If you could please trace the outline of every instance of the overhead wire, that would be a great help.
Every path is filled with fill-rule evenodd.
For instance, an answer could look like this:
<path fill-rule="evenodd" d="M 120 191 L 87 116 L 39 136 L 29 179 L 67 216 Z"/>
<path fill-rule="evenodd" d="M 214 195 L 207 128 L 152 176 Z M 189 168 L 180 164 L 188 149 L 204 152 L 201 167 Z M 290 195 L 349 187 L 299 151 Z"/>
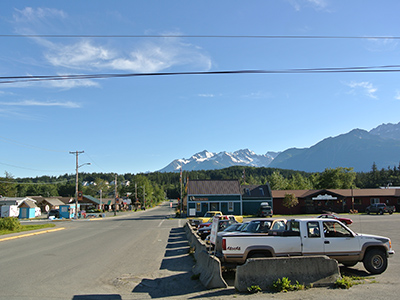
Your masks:
<path fill-rule="evenodd" d="M 83 74 L 59 75 L 41 75 L 1 76 L 0 78 L 0 84 L 10 83 L 27 82 L 47 81 L 68 80 L 96 79 L 119 78 L 135 77 L 158 76 L 196 75 L 217 75 L 240 74 L 297 74 L 330 73 L 373 73 L 396 72 L 400 72 L 400 65 L 386 65 L 384 66 L 366 66 L 344 67 L 307 68 L 274 70 L 258 70 L 254 69 L 244 70 L 232 70 L 210 71 L 198 71 L 176 72 L 140 73 L 117 73 Z"/>
<path fill-rule="evenodd" d="M 344 36 L 340 35 L 336 36 L 320 35 L 197 35 L 175 34 L 141 35 L 134 35 L 126 34 L 128 35 L 116 34 L 107 35 L 101 34 L 102 35 L 90 34 L 0 34 L 0 38 L 233 38 L 231 39 L 237 38 L 241 39 L 245 38 L 252 39 L 386 39 L 400 39 L 400 36 Z"/>

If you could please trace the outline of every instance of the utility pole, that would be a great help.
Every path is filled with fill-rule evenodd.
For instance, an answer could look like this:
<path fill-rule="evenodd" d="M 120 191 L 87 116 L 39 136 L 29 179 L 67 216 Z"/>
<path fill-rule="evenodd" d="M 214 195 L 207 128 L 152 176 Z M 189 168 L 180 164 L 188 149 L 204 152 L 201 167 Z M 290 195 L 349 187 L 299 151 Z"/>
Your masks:
<path fill-rule="evenodd" d="M 115 186 L 115 197 L 114 212 L 114 216 L 116 215 L 116 211 L 117 199 L 118 196 L 117 191 L 117 174 L 115 174 L 115 182 L 114 180 Z"/>
<path fill-rule="evenodd" d="M 75 154 L 76 156 L 76 182 L 75 199 L 75 205 L 76 203 L 75 212 L 75 219 L 77 219 L 78 215 L 78 181 L 78 168 L 79 170 L 78 158 L 79 154 L 84 153 L 84 151 L 77 151 L 73 152 L 68 152 L 71 154 Z"/>

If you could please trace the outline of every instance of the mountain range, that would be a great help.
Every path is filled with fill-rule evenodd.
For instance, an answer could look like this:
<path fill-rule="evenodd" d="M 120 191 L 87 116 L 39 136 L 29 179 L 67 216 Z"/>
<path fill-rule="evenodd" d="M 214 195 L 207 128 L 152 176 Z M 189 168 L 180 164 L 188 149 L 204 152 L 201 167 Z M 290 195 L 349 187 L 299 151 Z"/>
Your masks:
<path fill-rule="evenodd" d="M 371 171 L 374 162 L 379 169 L 396 166 L 398 168 L 400 161 L 400 122 L 396 124 L 383 124 L 369 131 L 359 129 L 355 129 L 347 133 L 334 137 L 327 138 L 308 148 L 291 148 L 281 152 L 268 152 L 263 155 L 259 155 L 248 149 L 239 150 L 232 153 L 228 152 L 211 153 L 205 150 L 194 155 L 188 159 L 176 159 L 164 168 L 158 171 L 163 172 L 178 172 L 182 166 L 182 170 L 205 170 L 220 169 L 235 166 L 271 167 L 275 168 L 288 169 L 310 172 L 321 172 L 327 168 L 346 167 L 352 167 L 357 172 L 367 172 Z"/>

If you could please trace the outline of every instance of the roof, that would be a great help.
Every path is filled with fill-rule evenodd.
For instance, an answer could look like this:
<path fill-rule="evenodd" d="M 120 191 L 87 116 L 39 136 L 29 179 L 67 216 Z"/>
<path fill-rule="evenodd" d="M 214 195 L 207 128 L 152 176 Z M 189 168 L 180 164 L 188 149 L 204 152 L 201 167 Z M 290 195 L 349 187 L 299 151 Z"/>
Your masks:
<path fill-rule="evenodd" d="M 331 189 L 309 190 L 272 190 L 272 198 L 284 198 L 286 194 L 294 194 L 298 198 L 305 198 L 315 194 L 326 193 L 331 193 L 339 195 L 345 197 L 386 197 L 400 197 L 400 190 L 394 189 L 382 189 L 377 188 L 373 189 Z"/>
<path fill-rule="evenodd" d="M 46 202 L 52 205 L 53 206 L 65 205 L 63 204 L 66 204 L 57 198 L 45 198 L 40 202 L 43 203 L 41 202 Z"/>
<path fill-rule="evenodd" d="M 242 185 L 241 188 L 242 196 L 245 198 L 265 198 L 272 197 L 272 195 L 270 193 L 270 189 L 268 185 Z"/>
<path fill-rule="evenodd" d="M 34 203 L 34 200 L 29 200 L 27 199 L 23 201 L 17 206 L 19 207 L 23 207 L 34 208 L 38 206 L 35 204 L 36 200 Z"/>
<path fill-rule="evenodd" d="M 188 195 L 230 195 L 234 194 L 239 195 L 241 194 L 240 189 L 240 185 L 238 180 L 190 180 L 188 183 Z"/>

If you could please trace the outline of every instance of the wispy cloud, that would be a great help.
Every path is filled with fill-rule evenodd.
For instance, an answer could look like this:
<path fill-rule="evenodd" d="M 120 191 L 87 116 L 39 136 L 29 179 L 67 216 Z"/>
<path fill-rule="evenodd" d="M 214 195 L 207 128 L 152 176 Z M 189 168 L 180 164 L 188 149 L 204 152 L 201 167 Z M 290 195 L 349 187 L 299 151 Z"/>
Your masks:
<path fill-rule="evenodd" d="M 377 95 L 376 97 L 377 88 L 373 86 L 373 84 L 369 82 L 364 81 L 362 82 L 354 82 L 346 83 L 346 85 L 353 89 L 351 92 L 351 93 L 355 93 L 356 90 L 362 90 L 363 93 L 367 96 L 374 99 L 378 99 Z"/>
<path fill-rule="evenodd" d="M 15 22 L 24 23 L 36 23 L 45 21 L 50 18 L 52 19 L 54 18 L 58 19 L 61 18 L 63 19 L 67 17 L 67 15 L 64 11 L 56 9 L 48 8 L 37 8 L 27 7 L 21 10 L 15 9 L 15 14 L 14 12 L 13 17 Z"/>
<path fill-rule="evenodd" d="M 184 43 L 178 38 L 161 38 L 154 42 L 149 42 L 138 45 L 125 52 L 102 45 L 96 44 L 92 41 L 88 40 L 83 40 L 77 43 L 68 45 L 58 44 L 52 43 L 48 41 L 39 41 L 46 49 L 45 57 L 49 63 L 56 67 L 62 67 L 71 69 L 88 70 L 112 70 L 147 73 L 152 72 L 157 72 L 171 68 L 175 66 L 185 66 L 197 67 L 203 70 L 209 70 L 211 67 L 211 59 L 197 47 L 193 45 Z"/>
<path fill-rule="evenodd" d="M 328 6 L 329 5 L 328 0 L 287 0 L 294 8 L 296 11 L 300 11 L 303 7 L 310 7 L 310 6 L 316 10 L 325 10 Z"/>
<path fill-rule="evenodd" d="M 81 107 L 80 104 L 73 102 L 69 101 L 65 102 L 53 101 L 47 101 L 43 102 L 34 100 L 23 100 L 25 101 L 11 102 L 0 102 L 0 106 L 31 106 L 52 107 L 58 107 L 73 108 L 77 108 Z"/>
<path fill-rule="evenodd" d="M 388 37 L 387 38 L 377 39 L 371 38 L 367 39 L 367 42 L 366 49 L 372 52 L 377 52 L 392 51 L 396 49 L 399 41 Z"/>
<path fill-rule="evenodd" d="M 213 94 L 198 94 L 198 97 L 211 98 L 215 97 L 215 95 Z"/>

